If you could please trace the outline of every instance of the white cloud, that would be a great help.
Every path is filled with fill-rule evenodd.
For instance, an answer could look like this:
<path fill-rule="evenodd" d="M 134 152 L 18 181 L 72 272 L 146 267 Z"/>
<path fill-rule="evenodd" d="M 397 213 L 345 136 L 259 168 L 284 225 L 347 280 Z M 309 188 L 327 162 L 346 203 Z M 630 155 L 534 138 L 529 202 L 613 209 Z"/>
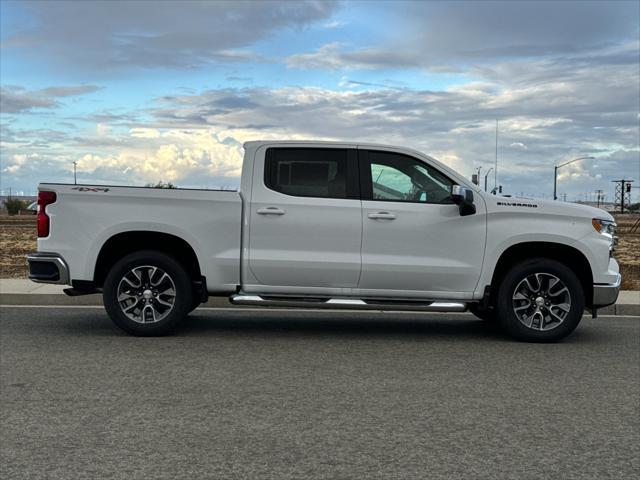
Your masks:
<path fill-rule="evenodd" d="M 28 155 L 24 154 L 13 154 L 10 159 L 9 163 L 6 167 L 1 170 L 3 173 L 12 174 L 18 173 L 22 167 L 26 164 L 29 158 L 34 159 L 38 158 L 37 154 Z"/>
<path fill-rule="evenodd" d="M 213 130 L 172 130 L 161 132 L 155 129 L 146 129 L 154 132 L 151 136 L 147 130 L 141 138 L 137 129 L 132 129 L 131 137 L 137 138 L 154 139 L 154 145 L 136 148 L 129 146 L 111 155 L 84 154 L 78 161 L 78 172 L 92 174 L 100 173 L 106 170 L 111 170 L 125 174 L 134 182 L 143 183 L 154 182 L 160 180 L 179 183 L 190 177 L 220 177 L 237 178 L 240 174 L 242 159 L 241 146 L 236 142 L 228 143 L 228 137 L 218 137 Z"/>
<path fill-rule="evenodd" d="M 103 123 L 99 123 L 97 124 L 96 125 L 96 134 L 99 136 L 104 136 L 108 135 L 111 130 L 111 125 Z"/>
<path fill-rule="evenodd" d="M 159 138 L 161 134 L 159 130 L 154 128 L 147 128 L 137 127 L 139 128 L 134 128 L 130 130 L 131 136 L 137 138 Z"/>
<path fill-rule="evenodd" d="M 323 28 L 330 29 L 334 29 L 343 27 L 348 25 L 348 22 L 343 21 L 339 20 L 333 20 L 323 24 Z"/>

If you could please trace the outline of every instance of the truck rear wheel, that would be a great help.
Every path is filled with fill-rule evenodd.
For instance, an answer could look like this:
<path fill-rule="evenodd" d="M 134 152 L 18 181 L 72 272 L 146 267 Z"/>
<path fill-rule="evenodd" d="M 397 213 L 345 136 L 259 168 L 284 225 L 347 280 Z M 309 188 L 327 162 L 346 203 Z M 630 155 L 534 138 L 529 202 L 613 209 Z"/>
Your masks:
<path fill-rule="evenodd" d="M 584 312 L 585 302 L 583 289 L 576 275 L 562 263 L 550 259 L 538 258 L 525 261 L 516 265 L 506 274 L 499 288 L 497 302 L 498 315 L 502 327 L 513 337 L 521 341 L 540 342 L 553 342 L 558 341 L 570 334 L 578 325 Z"/>
<path fill-rule="evenodd" d="M 118 327 L 131 334 L 141 336 L 159 336 L 171 333 L 180 321 L 185 317 L 192 307 L 193 295 L 190 279 L 186 271 L 174 258 L 157 251 L 148 250 L 131 253 L 117 262 L 108 273 L 103 286 L 103 299 L 106 310 L 111 319 Z"/>

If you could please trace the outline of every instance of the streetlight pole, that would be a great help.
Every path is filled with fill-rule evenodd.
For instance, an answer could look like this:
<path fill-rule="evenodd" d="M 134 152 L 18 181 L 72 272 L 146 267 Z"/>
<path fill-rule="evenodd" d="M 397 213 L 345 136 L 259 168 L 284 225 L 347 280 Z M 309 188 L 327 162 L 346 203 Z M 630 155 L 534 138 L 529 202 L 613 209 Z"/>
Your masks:
<path fill-rule="evenodd" d="M 75 161 L 73 162 L 74 172 L 74 184 L 77 184 L 77 179 L 76 172 L 77 162 Z"/>
<path fill-rule="evenodd" d="M 554 186 L 553 199 L 557 201 L 557 173 L 558 169 L 569 164 L 582 160 L 589 159 L 594 159 L 594 157 L 592 156 L 583 156 L 558 165 L 554 166 Z"/>
<path fill-rule="evenodd" d="M 484 190 L 486 193 L 487 189 L 487 180 L 488 176 L 491 172 L 493 169 L 493 167 L 489 169 L 485 175 L 484 180 Z"/>

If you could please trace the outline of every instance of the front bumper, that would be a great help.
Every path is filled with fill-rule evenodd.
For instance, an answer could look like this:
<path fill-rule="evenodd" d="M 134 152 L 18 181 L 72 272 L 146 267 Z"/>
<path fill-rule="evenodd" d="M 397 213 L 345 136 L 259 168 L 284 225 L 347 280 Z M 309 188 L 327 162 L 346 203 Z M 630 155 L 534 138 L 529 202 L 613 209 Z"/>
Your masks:
<path fill-rule="evenodd" d="M 56 253 L 35 252 L 27 254 L 27 260 L 29 267 L 29 274 L 28 278 L 34 282 L 43 283 L 61 284 L 66 285 L 70 283 L 69 269 L 62 256 Z"/>
<path fill-rule="evenodd" d="M 594 284 L 593 291 L 593 308 L 601 308 L 615 303 L 619 293 L 621 282 L 621 275 L 618 273 L 617 280 L 612 284 Z"/>

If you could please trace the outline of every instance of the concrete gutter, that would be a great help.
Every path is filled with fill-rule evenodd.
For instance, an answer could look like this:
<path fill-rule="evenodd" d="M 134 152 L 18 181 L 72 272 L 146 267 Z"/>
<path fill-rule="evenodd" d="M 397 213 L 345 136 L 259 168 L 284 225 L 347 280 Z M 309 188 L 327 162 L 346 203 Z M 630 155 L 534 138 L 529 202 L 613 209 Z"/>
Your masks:
<path fill-rule="evenodd" d="M 0 305 L 47 305 L 74 306 L 87 305 L 91 306 L 102 305 L 102 296 L 98 294 L 70 297 L 63 293 L 64 286 L 36 283 L 23 279 L 0 279 Z M 608 315 L 640 316 L 640 291 L 621 291 L 616 304 L 599 310 L 599 314 Z M 226 297 L 211 297 L 207 303 L 202 306 L 210 307 L 233 307 Z"/>
<path fill-rule="evenodd" d="M 63 290 L 69 286 L 36 283 L 26 279 L 0 279 L 0 305 L 31 305 L 82 306 L 99 306 L 103 305 L 102 294 L 95 294 L 72 297 L 66 295 Z M 226 307 L 232 306 L 226 297 L 212 297 L 205 306 Z"/>

